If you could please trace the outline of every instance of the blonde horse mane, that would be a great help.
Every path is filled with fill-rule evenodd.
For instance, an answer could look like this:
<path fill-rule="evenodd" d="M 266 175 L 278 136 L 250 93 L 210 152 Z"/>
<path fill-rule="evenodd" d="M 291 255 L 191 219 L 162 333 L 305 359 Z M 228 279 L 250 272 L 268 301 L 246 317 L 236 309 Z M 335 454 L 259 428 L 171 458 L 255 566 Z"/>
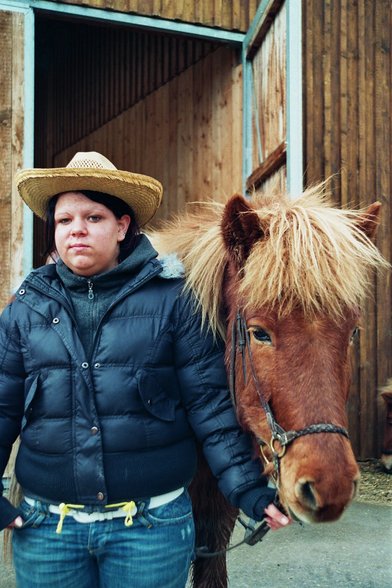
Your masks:
<path fill-rule="evenodd" d="M 376 247 L 358 226 L 364 211 L 339 209 L 332 206 L 323 185 L 307 190 L 299 199 L 291 200 L 287 196 L 254 198 L 250 204 L 258 216 L 265 237 L 255 243 L 239 275 L 239 295 L 245 306 L 256 308 L 261 306 L 276 310 L 282 316 L 286 315 L 299 305 L 307 317 L 323 311 L 338 320 L 348 308 L 360 308 L 371 286 L 371 270 L 389 266 Z M 195 213 L 187 213 L 163 225 L 162 229 L 153 234 L 154 243 L 161 254 L 176 253 L 184 264 L 186 279 L 186 288 L 192 290 L 201 309 L 204 320 L 208 320 L 213 330 L 223 332 L 224 328 L 220 314 L 224 275 L 229 259 L 221 232 L 221 224 L 224 204 L 208 202 L 199 205 Z"/>

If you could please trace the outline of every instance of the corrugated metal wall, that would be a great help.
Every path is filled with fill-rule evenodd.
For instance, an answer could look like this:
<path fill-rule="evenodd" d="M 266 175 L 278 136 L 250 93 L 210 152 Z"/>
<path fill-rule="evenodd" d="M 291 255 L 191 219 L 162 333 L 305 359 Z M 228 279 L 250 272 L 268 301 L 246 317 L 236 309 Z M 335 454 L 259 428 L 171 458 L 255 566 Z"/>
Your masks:
<path fill-rule="evenodd" d="M 377 237 L 377 245 L 388 259 L 392 260 L 392 204 L 391 200 L 392 156 L 392 59 L 391 55 L 392 33 L 392 5 L 390 0 L 363 0 L 359 2 L 327 0 L 323 1 L 303 0 L 304 58 L 304 89 L 305 171 L 307 184 L 316 183 L 334 174 L 331 182 L 334 196 L 338 204 L 366 205 L 378 199 L 382 204 L 382 222 Z M 391 274 L 374 280 L 373 297 L 366 305 L 360 339 L 356 351 L 354 377 L 349 405 L 350 431 L 357 454 L 363 458 L 379 455 L 384 424 L 384 416 L 377 401 L 378 388 L 386 383 L 387 378 L 392 376 L 392 307 Z"/>

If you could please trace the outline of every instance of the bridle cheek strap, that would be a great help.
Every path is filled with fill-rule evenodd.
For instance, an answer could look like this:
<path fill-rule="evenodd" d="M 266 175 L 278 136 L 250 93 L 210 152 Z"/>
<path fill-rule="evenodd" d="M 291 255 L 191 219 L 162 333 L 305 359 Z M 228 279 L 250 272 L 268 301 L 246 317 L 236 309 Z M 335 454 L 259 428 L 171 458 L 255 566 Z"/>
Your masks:
<path fill-rule="evenodd" d="M 230 391 L 233 404 L 236 408 L 237 403 L 236 394 L 235 369 L 237 353 L 237 346 L 241 354 L 244 383 L 246 383 L 246 352 L 249 360 L 250 371 L 260 403 L 265 413 L 271 433 L 271 439 L 269 444 L 262 440 L 258 441 L 260 445 L 268 445 L 272 453 L 274 469 L 277 477 L 279 477 L 280 465 L 280 459 L 284 456 L 287 446 L 291 444 L 295 439 L 307 435 L 321 433 L 337 433 L 349 438 L 348 432 L 346 428 L 330 423 L 319 423 L 313 424 L 298 430 L 293 430 L 285 431 L 276 421 L 269 405 L 262 391 L 260 382 L 256 373 L 251 349 L 250 338 L 245 319 L 241 312 L 237 311 L 236 317 L 232 324 L 231 337 L 231 352 L 229 373 Z M 266 459 L 263 452 L 262 452 L 264 459 Z"/>

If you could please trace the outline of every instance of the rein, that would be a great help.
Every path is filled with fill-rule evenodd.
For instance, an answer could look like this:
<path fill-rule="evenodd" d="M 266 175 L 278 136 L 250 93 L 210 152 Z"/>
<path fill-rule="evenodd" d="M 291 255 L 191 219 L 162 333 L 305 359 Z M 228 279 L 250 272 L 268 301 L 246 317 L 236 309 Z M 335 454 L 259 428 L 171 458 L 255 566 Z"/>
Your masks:
<path fill-rule="evenodd" d="M 268 445 L 272 453 L 272 458 L 276 480 L 276 484 L 279 491 L 279 485 L 280 461 L 283 457 L 286 451 L 287 446 L 291 444 L 295 439 L 306 435 L 320 433 L 337 433 L 349 438 L 348 431 L 343 427 L 330 423 L 321 423 L 313 424 L 298 430 L 293 430 L 285 431 L 276 421 L 272 411 L 262 391 L 259 379 L 256 374 L 250 343 L 250 338 L 245 319 L 242 313 L 238 311 L 232 326 L 231 341 L 231 352 L 229 378 L 231 398 L 235 407 L 237 403 L 236 398 L 235 368 L 237 353 L 237 346 L 241 354 L 243 374 L 245 384 L 247 379 L 246 368 L 246 353 L 248 355 L 251 374 L 260 403 L 265 413 L 271 433 L 271 441 L 268 443 L 263 440 L 259 440 L 261 451 L 265 460 L 268 461 L 265 457 L 262 448 L 263 445 Z"/>
<path fill-rule="evenodd" d="M 230 551 L 237 548 L 242 545 L 245 544 L 252 546 L 261 541 L 265 534 L 269 531 L 269 527 L 264 519 L 257 527 L 255 521 L 251 518 L 247 524 L 240 516 L 237 520 L 238 520 L 245 529 L 245 535 L 243 540 L 227 548 L 217 551 L 210 552 L 206 546 L 203 546 L 196 549 L 196 557 L 206 558 L 210 558 L 224 555 Z"/>
<path fill-rule="evenodd" d="M 277 422 L 269 405 L 262 391 L 260 382 L 256 374 L 250 343 L 250 338 L 245 319 L 239 310 L 232 325 L 231 338 L 231 350 L 229 372 L 229 385 L 231 397 L 234 407 L 237 407 L 236 388 L 236 378 L 235 369 L 238 350 L 241 355 L 244 384 L 247 380 L 246 355 L 248 355 L 251 374 L 261 406 L 264 410 L 271 433 L 271 439 L 269 443 L 262 440 L 258 440 L 263 458 L 269 463 L 263 452 L 263 446 L 268 445 L 272 453 L 272 460 L 274 468 L 274 479 L 278 492 L 279 490 L 280 460 L 284 457 L 287 447 L 296 439 L 306 435 L 320 433 L 337 433 L 349 438 L 348 431 L 343 427 L 330 423 L 321 423 L 313 424 L 298 430 L 285 431 Z M 245 527 L 245 536 L 243 540 L 223 550 L 211 552 L 204 546 L 196 549 L 196 557 L 209 558 L 223 555 L 243 544 L 254 545 L 262 540 L 270 528 L 263 519 L 257 527 L 255 521 L 251 519 L 246 524 L 239 516 L 238 521 Z M 279 500 L 277 496 L 274 502 L 279 509 Z"/>

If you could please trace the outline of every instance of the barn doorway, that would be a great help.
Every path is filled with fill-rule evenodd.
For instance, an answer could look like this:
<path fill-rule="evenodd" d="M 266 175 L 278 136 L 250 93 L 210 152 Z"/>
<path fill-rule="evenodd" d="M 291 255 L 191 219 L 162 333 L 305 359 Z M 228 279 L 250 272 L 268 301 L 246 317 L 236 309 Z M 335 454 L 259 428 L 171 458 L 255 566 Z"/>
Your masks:
<path fill-rule="evenodd" d="M 118 168 L 149 174 L 159 179 L 164 185 L 164 200 L 158 216 L 158 220 L 183 209 L 188 201 L 210 199 L 225 200 L 234 192 L 241 189 L 242 82 L 241 78 L 240 49 L 231 45 L 154 31 L 42 13 L 36 14 L 35 167 L 60 167 L 66 165 L 77 151 L 97 150 L 107 156 Z M 42 222 L 34 220 L 34 268 L 42 264 L 43 240 Z"/>

